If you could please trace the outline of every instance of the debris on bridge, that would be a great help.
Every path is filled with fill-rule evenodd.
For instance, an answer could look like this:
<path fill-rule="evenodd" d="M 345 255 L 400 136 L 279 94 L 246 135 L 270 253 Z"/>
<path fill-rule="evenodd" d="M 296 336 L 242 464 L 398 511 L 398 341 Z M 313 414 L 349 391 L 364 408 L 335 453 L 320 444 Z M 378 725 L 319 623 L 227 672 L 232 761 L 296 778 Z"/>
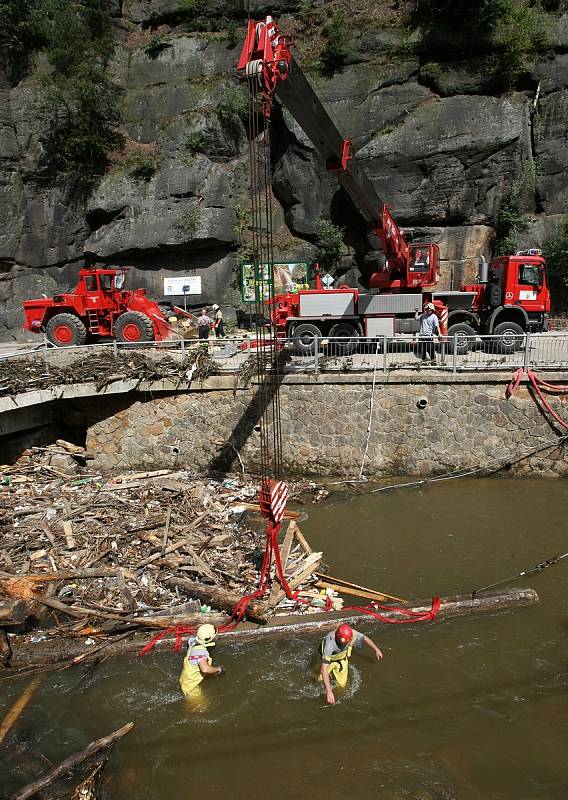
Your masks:
<path fill-rule="evenodd" d="M 86 352 L 67 365 L 59 365 L 44 361 L 41 351 L 34 357 L 0 360 L 0 396 L 15 396 L 20 393 L 79 383 L 94 383 L 99 392 L 114 382 L 134 380 L 147 382 L 167 379 L 177 386 L 195 380 L 204 380 L 217 372 L 219 368 L 209 350 L 197 346 L 176 359 L 169 355 L 158 357 L 130 350 L 113 352 Z"/>
<path fill-rule="evenodd" d="M 130 631 L 167 628 L 172 625 L 190 625 L 208 621 L 221 624 L 239 599 L 257 588 L 265 536 L 256 501 L 257 483 L 239 478 L 212 479 L 195 477 L 186 471 L 162 470 L 126 473 L 109 478 L 88 471 L 89 458 L 84 449 L 59 439 L 53 446 L 29 448 L 14 466 L 0 466 L 0 659 L 8 666 L 17 637 L 6 633 L 27 632 L 23 639 L 38 636 L 53 639 L 56 660 L 58 635 L 84 637 L 86 648 Z M 298 512 L 286 512 L 290 526 L 286 540 L 286 577 L 305 597 L 315 597 L 323 553 L 313 553 L 297 526 Z M 265 622 L 277 609 L 291 611 L 290 603 L 276 587 L 270 596 L 248 608 L 249 618 Z M 293 498 L 307 494 L 314 503 L 323 497 L 320 487 L 307 481 L 291 486 Z M 332 592 L 334 607 L 340 608 L 340 599 Z M 292 610 L 307 612 L 306 605 Z"/>

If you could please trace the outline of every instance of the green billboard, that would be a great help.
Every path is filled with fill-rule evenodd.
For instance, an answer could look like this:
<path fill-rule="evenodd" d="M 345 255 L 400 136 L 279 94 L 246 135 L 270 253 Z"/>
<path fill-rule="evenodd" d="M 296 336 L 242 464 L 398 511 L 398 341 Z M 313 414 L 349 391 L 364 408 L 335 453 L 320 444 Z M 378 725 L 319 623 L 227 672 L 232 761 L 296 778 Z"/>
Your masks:
<path fill-rule="evenodd" d="M 274 288 L 274 295 L 299 291 L 300 289 L 309 288 L 309 262 L 274 262 L 270 271 L 268 263 L 261 265 L 250 263 L 242 263 L 240 270 L 240 284 L 242 301 L 251 303 L 261 299 L 256 296 L 262 277 L 263 295 L 262 300 L 266 301 L 270 295 L 272 284 Z"/>

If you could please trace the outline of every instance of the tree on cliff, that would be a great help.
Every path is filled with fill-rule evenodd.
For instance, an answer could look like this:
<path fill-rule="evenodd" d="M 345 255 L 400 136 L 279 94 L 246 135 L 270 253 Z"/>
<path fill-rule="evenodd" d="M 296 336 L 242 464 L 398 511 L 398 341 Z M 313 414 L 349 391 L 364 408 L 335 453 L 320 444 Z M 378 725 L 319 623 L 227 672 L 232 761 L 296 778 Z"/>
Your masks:
<path fill-rule="evenodd" d="M 562 218 L 555 231 L 544 244 L 544 251 L 547 261 L 547 273 L 550 285 L 553 312 L 568 312 L 568 215 Z"/>
<path fill-rule="evenodd" d="M 71 178 L 75 184 L 90 184 L 95 177 L 103 173 L 107 166 L 109 152 L 121 144 L 122 138 L 118 131 L 120 116 L 118 87 L 107 78 L 106 66 L 114 50 L 114 43 L 109 0 L 43 0 L 45 7 L 44 31 L 47 55 L 54 71 L 43 81 L 43 105 L 47 126 L 42 142 L 44 150 L 42 165 L 49 175 Z"/>

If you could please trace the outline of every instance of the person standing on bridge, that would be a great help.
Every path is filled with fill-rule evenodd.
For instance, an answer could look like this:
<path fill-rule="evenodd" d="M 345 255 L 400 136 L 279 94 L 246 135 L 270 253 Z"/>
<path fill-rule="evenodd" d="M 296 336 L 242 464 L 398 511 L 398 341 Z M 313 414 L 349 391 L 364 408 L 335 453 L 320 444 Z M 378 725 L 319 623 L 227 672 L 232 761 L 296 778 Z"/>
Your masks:
<path fill-rule="evenodd" d="M 209 332 L 212 321 L 207 314 L 207 309 L 203 308 L 200 315 L 198 319 L 198 334 L 200 340 L 208 340 L 209 336 Z"/>
<path fill-rule="evenodd" d="M 218 304 L 212 304 L 213 318 L 213 324 L 212 326 L 217 338 L 224 338 L 224 326 L 223 315 Z"/>
<path fill-rule="evenodd" d="M 184 659 L 182 672 L 179 680 L 181 689 L 185 697 L 195 697 L 196 691 L 205 677 L 223 674 L 225 670 L 223 666 L 213 666 L 211 657 L 208 649 L 214 646 L 217 633 L 216 628 L 210 624 L 205 624 L 198 627 L 195 637 L 190 637 L 188 641 L 188 651 Z"/>
<path fill-rule="evenodd" d="M 416 317 L 419 321 L 420 325 L 420 353 L 422 361 L 430 360 L 435 362 L 435 347 L 433 339 L 433 335 L 440 336 L 440 330 L 438 318 L 434 312 L 435 308 L 433 303 L 429 302 L 424 305 L 424 311 L 420 314 L 416 309 Z"/>
<path fill-rule="evenodd" d="M 383 658 L 383 653 L 370 638 L 356 631 L 345 623 L 340 625 L 333 631 L 329 632 L 320 645 L 321 663 L 319 680 L 323 682 L 326 692 L 327 703 L 333 705 L 336 701 L 332 686 L 332 680 L 341 688 L 346 687 L 348 678 L 349 660 L 353 647 L 359 649 L 365 644 L 371 648 L 379 661 Z"/>

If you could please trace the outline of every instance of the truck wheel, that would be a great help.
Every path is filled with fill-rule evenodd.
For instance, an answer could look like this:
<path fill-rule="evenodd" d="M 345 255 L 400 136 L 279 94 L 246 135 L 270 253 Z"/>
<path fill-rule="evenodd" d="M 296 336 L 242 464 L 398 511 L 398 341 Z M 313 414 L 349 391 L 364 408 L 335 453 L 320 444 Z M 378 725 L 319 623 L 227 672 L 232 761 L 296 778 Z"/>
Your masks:
<path fill-rule="evenodd" d="M 523 329 L 517 323 L 511 322 L 503 322 L 495 327 L 493 333 L 497 338 L 494 342 L 494 349 L 496 353 L 505 354 L 509 354 L 521 349 L 525 336 Z"/>
<path fill-rule="evenodd" d="M 322 337 L 321 331 L 316 325 L 308 323 L 299 323 L 293 326 L 291 334 L 295 348 L 301 355 L 315 355 L 316 339 Z"/>
<path fill-rule="evenodd" d="M 454 336 L 455 338 L 455 351 L 460 355 L 464 355 L 469 352 L 471 344 L 471 338 L 476 336 L 475 330 L 469 325 L 465 323 L 457 323 L 450 326 L 448 330 L 448 352 L 453 355 L 454 349 Z"/>
<path fill-rule="evenodd" d="M 65 347 L 81 345 L 85 343 L 87 336 L 87 331 L 85 326 L 81 320 L 73 314 L 67 313 L 61 313 L 52 317 L 48 322 L 46 328 L 46 334 L 49 341 L 57 347 Z"/>
<path fill-rule="evenodd" d="M 354 353 L 359 344 L 359 334 L 355 327 L 351 324 L 346 322 L 341 322 L 332 326 L 329 332 L 329 337 L 342 337 L 343 341 L 332 341 L 329 346 L 332 355 L 339 356 L 350 355 Z"/>
<path fill-rule="evenodd" d="M 154 334 L 152 322 L 149 317 L 140 312 L 130 311 L 121 315 L 116 322 L 115 327 L 115 337 L 117 341 L 126 343 L 147 342 L 154 340 Z"/>

